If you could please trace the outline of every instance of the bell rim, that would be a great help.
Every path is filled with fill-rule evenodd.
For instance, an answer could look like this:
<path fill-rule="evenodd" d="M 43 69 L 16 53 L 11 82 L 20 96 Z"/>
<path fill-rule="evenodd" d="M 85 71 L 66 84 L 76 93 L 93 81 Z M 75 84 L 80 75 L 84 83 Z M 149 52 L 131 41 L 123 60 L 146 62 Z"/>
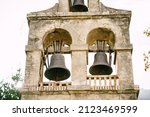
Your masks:
<path fill-rule="evenodd" d="M 66 68 L 63 68 L 63 67 L 51 67 L 51 68 L 47 68 L 44 74 L 44 75 L 47 79 L 49 79 L 49 80 L 53 80 L 53 81 L 62 81 L 68 79 L 70 76 L 72 74 L 70 72 L 69 69 Z M 50 77 L 50 75 L 46 75 L 47 72 L 48 72 L 48 74 L 51 74 L 52 71 L 50 70 L 59 68 L 59 69 L 65 69 L 65 71 L 67 75 L 66 75 L 66 77 L 61 77 L 61 79 L 57 79 L 57 80 L 54 79 L 53 78 L 49 78 Z M 52 77 L 52 76 L 51 77 Z"/>
<path fill-rule="evenodd" d="M 105 64 L 101 64 L 101 66 L 105 66 L 106 67 L 107 66 L 109 70 L 106 71 L 109 71 L 108 74 L 94 74 L 92 71 L 92 69 L 96 66 L 100 66 L 98 65 L 92 65 L 89 70 L 89 73 L 93 75 L 110 75 L 113 71 L 113 70 L 109 65 Z M 100 69 L 100 71 L 101 71 L 101 70 Z M 99 71 L 99 73 L 100 73 L 100 72 Z"/>

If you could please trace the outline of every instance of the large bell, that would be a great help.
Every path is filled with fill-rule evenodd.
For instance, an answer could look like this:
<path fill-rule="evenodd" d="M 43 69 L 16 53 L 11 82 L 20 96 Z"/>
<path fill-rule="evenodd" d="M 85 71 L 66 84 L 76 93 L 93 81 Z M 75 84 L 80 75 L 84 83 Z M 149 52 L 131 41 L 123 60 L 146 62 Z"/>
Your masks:
<path fill-rule="evenodd" d="M 103 52 L 97 52 L 95 55 L 94 60 L 94 64 L 91 66 L 89 70 L 90 74 L 95 75 L 110 75 L 112 73 L 112 69 L 110 65 L 108 64 L 107 59 L 107 55 Z"/>
<path fill-rule="evenodd" d="M 71 8 L 71 11 L 74 12 L 87 12 L 88 10 L 88 9 L 84 4 L 84 0 L 74 0 L 73 5 Z"/>
<path fill-rule="evenodd" d="M 57 81 L 61 81 L 66 79 L 70 77 L 70 71 L 66 68 L 65 63 L 64 56 L 61 54 L 54 54 L 51 56 L 51 60 L 50 67 L 46 69 L 45 73 L 45 77 L 50 80 Z"/>

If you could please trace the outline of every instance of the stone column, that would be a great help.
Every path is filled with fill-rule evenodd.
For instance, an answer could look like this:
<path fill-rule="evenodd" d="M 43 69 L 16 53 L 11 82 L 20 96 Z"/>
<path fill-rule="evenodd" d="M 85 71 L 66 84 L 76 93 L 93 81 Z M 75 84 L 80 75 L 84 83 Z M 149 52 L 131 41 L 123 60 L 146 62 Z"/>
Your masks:
<path fill-rule="evenodd" d="M 42 67 L 42 52 L 39 50 L 35 50 L 33 51 L 27 51 L 26 65 L 25 74 L 25 80 L 24 85 L 25 87 L 28 86 L 26 87 L 31 86 L 37 86 L 40 79 L 41 79 L 42 75 L 41 71 L 43 71 L 40 69 L 44 69 L 40 67 Z"/>
<path fill-rule="evenodd" d="M 120 81 L 122 90 L 123 89 L 133 89 L 134 85 L 133 80 L 133 74 L 132 61 L 131 50 L 117 50 L 117 59 L 116 57 L 117 61 L 117 71 Z"/>
<path fill-rule="evenodd" d="M 93 12 L 98 11 L 100 11 L 99 4 L 99 0 L 88 0 L 89 10 L 89 11 Z"/>
<path fill-rule="evenodd" d="M 87 53 L 88 47 L 85 43 L 85 45 L 71 45 L 72 57 L 72 75 L 71 73 L 72 77 L 72 85 L 81 85 L 79 86 L 84 85 L 86 84 L 87 70 Z"/>
<path fill-rule="evenodd" d="M 59 0 L 59 7 L 58 11 L 61 12 L 69 12 L 69 8 L 70 10 L 69 6 L 70 8 L 69 1 L 70 0 Z"/>

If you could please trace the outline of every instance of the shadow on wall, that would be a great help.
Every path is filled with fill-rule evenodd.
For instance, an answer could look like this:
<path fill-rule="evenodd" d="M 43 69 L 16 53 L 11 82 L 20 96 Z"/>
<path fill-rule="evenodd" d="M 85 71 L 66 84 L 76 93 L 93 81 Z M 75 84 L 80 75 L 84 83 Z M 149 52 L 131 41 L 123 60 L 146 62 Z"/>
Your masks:
<path fill-rule="evenodd" d="M 140 89 L 138 100 L 150 100 L 150 89 Z"/>

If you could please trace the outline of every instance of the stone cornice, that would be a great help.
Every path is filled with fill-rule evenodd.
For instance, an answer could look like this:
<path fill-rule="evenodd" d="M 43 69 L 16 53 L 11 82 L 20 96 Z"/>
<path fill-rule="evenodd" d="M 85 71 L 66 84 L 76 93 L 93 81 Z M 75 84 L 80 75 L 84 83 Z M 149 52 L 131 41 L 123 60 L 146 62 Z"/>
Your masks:
<path fill-rule="evenodd" d="M 69 12 L 64 12 L 66 13 L 61 12 L 57 12 L 53 13 L 54 12 L 48 13 L 49 14 L 42 12 L 44 13 L 32 13 L 27 15 L 27 17 L 28 21 L 33 20 L 55 20 L 66 19 L 64 20 L 69 19 L 69 20 L 71 19 L 75 20 L 76 19 L 92 19 L 107 18 L 123 18 L 121 17 L 129 18 L 130 20 L 131 16 L 131 12 L 129 10 L 129 12 L 121 14 L 112 13 L 112 14 L 103 13 L 97 12 L 85 12 L 87 13 L 83 12 L 84 13 L 80 12 L 73 12 L 75 13 Z"/>

